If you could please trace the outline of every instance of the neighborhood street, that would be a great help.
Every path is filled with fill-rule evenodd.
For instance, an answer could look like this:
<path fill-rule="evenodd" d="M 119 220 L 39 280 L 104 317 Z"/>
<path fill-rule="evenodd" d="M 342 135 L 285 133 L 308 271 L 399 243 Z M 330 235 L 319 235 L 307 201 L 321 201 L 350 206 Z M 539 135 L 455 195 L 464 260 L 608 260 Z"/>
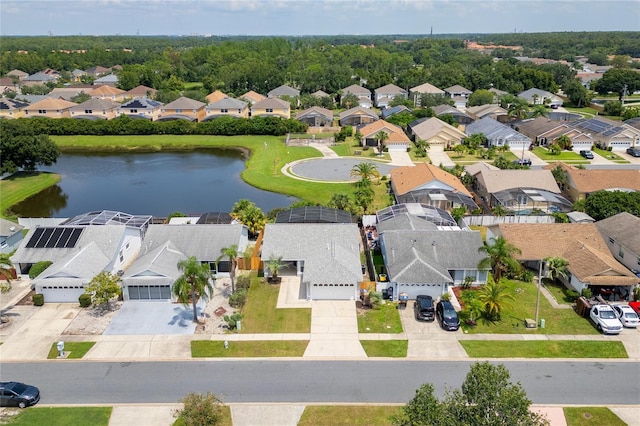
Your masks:
<path fill-rule="evenodd" d="M 441 396 L 447 387 L 458 389 L 468 371 L 470 362 L 386 360 L 352 361 L 307 361 L 286 359 L 272 360 L 219 360 L 172 362 L 108 362 L 64 361 L 25 363 L 2 363 L 2 380 L 18 380 L 39 385 L 42 395 L 41 404 L 101 404 L 174 403 L 188 393 L 212 391 L 227 403 L 406 403 L 413 397 L 417 388 L 427 382 L 434 384 L 437 394 Z M 502 363 L 511 371 L 512 381 L 520 381 L 534 404 L 627 405 L 640 405 L 640 383 L 632 378 L 638 376 L 640 364 L 636 362 L 581 362 L 571 361 L 507 361 Z"/>

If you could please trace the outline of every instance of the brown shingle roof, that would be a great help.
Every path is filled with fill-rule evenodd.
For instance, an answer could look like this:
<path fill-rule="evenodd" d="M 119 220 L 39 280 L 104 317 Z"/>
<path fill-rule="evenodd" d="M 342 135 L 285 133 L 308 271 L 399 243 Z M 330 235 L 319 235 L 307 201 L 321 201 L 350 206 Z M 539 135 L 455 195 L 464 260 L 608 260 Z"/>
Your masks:
<path fill-rule="evenodd" d="M 104 85 L 103 85 L 98 87 L 90 92 L 89 93 L 90 96 L 106 96 L 119 95 L 125 93 L 125 91 L 121 89 L 112 86 Z"/>
<path fill-rule="evenodd" d="M 244 99 L 251 103 L 259 102 L 260 101 L 266 98 L 266 96 L 260 94 L 254 91 L 249 91 L 239 97 L 239 99 Z"/>
<path fill-rule="evenodd" d="M 477 179 L 482 182 L 489 193 L 494 193 L 515 188 L 532 188 L 546 190 L 558 194 L 561 192 L 550 170 L 488 170 L 484 169 L 477 175 Z"/>
<path fill-rule="evenodd" d="M 363 137 L 370 137 L 376 134 L 381 131 L 385 131 L 388 135 L 386 142 L 404 142 L 408 143 L 412 142 L 400 127 L 382 120 L 378 120 L 363 127 L 359 129 L 359 130 Z"/>
<path fill-rule="evenodd" d="M 626 169 L 581 169 L 566 166 L 565 169 L 575 188 L 581 193 L 591 193 L 599 190 L 614 189 L 628 189 L 636 191 L 640 191 L 640 170 Z"/>
<path fill-rule="evenodd" d="M 47 98 L 40 101 L 30 105 L 24 108 L 26 110 L 63 110 L 77 105 L 76 103 L 57 98 Z"/>
<path fill-rule="evenodd" d="M 141 96 L 143 97 L 149 95 L 154 96 L 157 91 L 158 90 L 142 85 L 140 85 L 130 90 L 125 93 L 125 96 L 134 96 L 132 97 Z"/>
<path fill-rule="evenodd" d="M 206 99 L 209 104 L 211 104 L 216 102 L 229 96 L 226 95 L 226 94 L 218 90 L 215 91 L 207 95 L 205 99 Z"/>
<path fill-rule="evenodd" d="M 437 167 L 427 163 L 422 162 L 413 166 L 399 167 L 391 170 L 391 181 L 396 195 L 402 195 L 419 187 L 433 181 L 439 181 L 453 188 L 453 192 L 459 192 L 471 197 L 471 195 L 458 178 L 451 174 Z"/>

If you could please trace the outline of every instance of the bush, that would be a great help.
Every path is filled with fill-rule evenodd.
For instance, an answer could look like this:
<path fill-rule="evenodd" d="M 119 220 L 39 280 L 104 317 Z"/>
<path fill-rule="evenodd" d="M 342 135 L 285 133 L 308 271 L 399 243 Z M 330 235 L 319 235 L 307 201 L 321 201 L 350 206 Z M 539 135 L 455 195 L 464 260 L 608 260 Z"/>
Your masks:
<path fill-rule="evenodd" d="M 440 297 L 441 301 L 450 301 L 451 297 L 449 293 L 442 293 Z"/>
<path fill-rule="evenodd" d="M 32 297 L 32 299 L 34 306 L 43 306 L 44 304 L 44 295 L 42 294 L 34 294 Z"/>
<path fill-rule="evenodd" d="M 205 394 L 190 393 L 180 401 L 183 405 L 182 409 L 174 410 L 173 416 L 180 420 L 186 425 L 219 425 L 223 419 L 223 415 L 222 408 L 224 405 L 220 399 L 209 392 Z"/>
<path fill-rule="evenodd" d="M 90 306 L 92 302 L 92 298 L 91 295 L 87 293 L 84 293 L 79 296 L 79 301 L 80 307 L 85 308 Z"/>
<path fill-rule="evenodd" d="M 237 325 L 238 322 L 242 320 L 242 315 L 238 313 L 235 314 L 229 315 L 224 315 L 223 320 L 228 323 L 227 324 L 229 329 L 232 330 L 236 329 Z"/>
<path fill-rule="evenodd" d="M 236 277 L 235 285 L 237 290 L 242 290 L 240 289 L 248 290 L 250 286 L 251 282 L 251 276 L 248 274 L 244 274 Z"/>
<path fill-rule="evenodd" d="M 37 277 L 53 263 L 50 261 L 40 261 L 42 262 L 38 262 L 31 267 L 29 271 L 29 279 L 33 279 Z"/>
<path fill-rule="evenodd" d="M 4 282 L 0 282 L 0 293 L 8 293 L 11 289 L 11 283 L 6 281 Z"/>
<path fill-rule="evenodd" d="M 591 289 L 587 288 L 585 288 L 581 290 L 581 295 L 587 299 L 589 299 L 592 297 L 592 293 Z"/>
<path fill-rule="evenodd" d="M 571 302 L 575 302 L 579 297 L 580 295 L 581 294 L 574 290 L 568 290 L 567 292 L 567 296 Z"/>
<path fill-rule="evenodd" d="M 245 305 L 246 301 L 247 291 L 244 289 L 238 289 L 235 293 L 230 296 L 229 301 L 230 306 L 237 309 L 240 309 Z"/>

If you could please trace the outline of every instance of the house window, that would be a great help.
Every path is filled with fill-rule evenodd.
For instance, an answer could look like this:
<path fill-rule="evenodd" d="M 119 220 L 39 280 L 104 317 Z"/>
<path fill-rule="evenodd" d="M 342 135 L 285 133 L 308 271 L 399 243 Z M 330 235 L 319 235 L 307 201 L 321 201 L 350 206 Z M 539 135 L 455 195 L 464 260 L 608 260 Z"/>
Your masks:
<path fill-rule="evenodd" d="M 177 108 L 176 113 L 182 113 L 183 112 L 182 109 L 178 109 Z"/>
<path fill-rule="evenodd" d="M 92 110 L 88 109 L 83 112 L 86 114 L 91 114 L 93 113 Z"/>
<path fill-rule="evenodd" d="M 221 109 L 221 113 L 228 113 L 228 109 Z"/>
<path fill-rule="evenodd" d="M 46 110 L 38 110 L 38 113 L 41 114 L 46 114 Z"/>
<path fill-rule="evenodd" d="M 134 113 L 134 114 L 138 112 L 137 109 L 132 109 L 131 108 L 130 113 Z"/>
<path fill-rule="evenodd" d="M 241 109 L 238 109 L 238 114 L 241 114 Z"/>
<path fill-rule="evenodd" d="M 609 238 L 609 242 L 612 244 L 616 243 L 614 242 L 616 241 L 612 238 Z"/>
<path fill-rule="evenodd" d="M 271 108 L 267 108 L 266 111 L 268 113 L 273 113 L 273 109 Z"/>
<path fill-rule="evenodd" d="M 640 267 L 640 257 L 638 257 L 637 262 L 637 263 Z"/>

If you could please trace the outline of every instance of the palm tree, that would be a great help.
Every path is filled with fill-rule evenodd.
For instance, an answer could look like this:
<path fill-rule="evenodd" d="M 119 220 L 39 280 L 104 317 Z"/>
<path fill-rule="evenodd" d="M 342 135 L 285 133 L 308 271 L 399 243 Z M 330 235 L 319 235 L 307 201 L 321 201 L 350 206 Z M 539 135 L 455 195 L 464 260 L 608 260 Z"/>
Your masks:
<path fill-rule="evenodd" d="M 532 107 L 529 112 L 529 117 L 533 118 L 540 117 L 544 117 L 548 116 L 548 111 L 545 105 L 543 105 L 537 104 Z"/>
<path fill-rule="evenodd" d="M 572 143 L 570 137 L 565 134 L 566 135 L 562 135 L 555 140 L 555 143 L 563 149 L 568 149 L 571 147 Z"/>
<path fill-rule="evenodd" d="M 382 155 L 382 151 L 384 142 L 388 139 L 389 135 L 385 132 L 383 131 L 379 131 L 376 135 L 375 137 L 377 141 L 378 145 L 378 151 L 379 155 Z"/>
<path fill-rule="evenodd" d="M 282 260 L 282 256 L 276 256 L 275 254 L 271 254 L 268 261 L 265 263 L 270 273 L 272 282 L 277 283 L 278 281 L 278 274 L 280 269 L 286 265 Z"/>
<path fill-rule="evenodd" d="M 197 297 L 201 297 L 204 301 L 213 295 L 213 287 L 210 280 L 212 279 L 211 272 L 207 264 L 202 264 L 193 256 L 183 260 L 179 261 L 177 265 L 178 269 L 184 273 L 174 283 L 172 287 L 172 292 L 177 297 L 179 302 L 186 306 L 191 298 L 193 309 L 193 322 L 198 322 L 197 315 Z"/>
<path fill-rule="evenodd" d="M 8 292 L 11 288 L 11 278 L 13 275 L 11 268 L 13 268 L 13 264 L 10 259 L 10 255 L 3 252 L 0 256 L 0 279 L 4 278 L 6 281 L 6 285 L 0 287 L 2 290 L 2 292 Z"/>
<path fill-rule="evenodd" d="M 364 162 L 366 163 L 361 163 L 354 165 L 350 173 L 351 177 L 357 177 L 363 180 L 370 180 L 371 182 L 372 178 L 376 178 L 380 176 L 380 174 L 375 164 L 370 162 Z"/>
<path fill-rule="evenodd" d="M 515 301 L 514 296 L 509 291 L 507 287 L 496 281 L 494 282 L 489 282 L 482 287 L 478 292 L 478 299 L 483 305 L 485 313 L 488 319 L 500 319 L 500 315 L 503 309 L 510 307 L 508 300 Z"/>
<path fill-rule="evenodd" d="M 561 257 L 550 257 L 542 260 L 546 263 L 548 270 L 549 276 L 555 283 L 560 277 L 566 279 L 569 273 L 568 268 L 569 264 L 568 260 Z"/>
<path fill-rule="evenodd" d="M 489 244 L 485 241 L 483 246 L 478 249 L 479 252 L 486 253 L 488 257 L 484 258 L 479 262 L 478 267 L 480 269 L 485 269 L 489 266 L 492 271 L 492 275 L 495 283 L 498 283 L 505 272 L 514 271 L 520 268 L 520 265 L 513 255 L 521 253 L 520 249 L 510 244 L 502 237 L 498 237 L 496 238 L 491 238 L 492 244 Z"/>
<path fill-rule="evenodd" d="M 220 251 L 221 254 L 216 261 L 216 269 L 220 260 L 225 257 L 229 259 L 229 271 L 231 282 L 231 286 L 232 294 L 235 293 L 235 274 L 237 265 L 238 255 L 238 246 L 234 244 L 228 247 L 223 247 Z"/>

